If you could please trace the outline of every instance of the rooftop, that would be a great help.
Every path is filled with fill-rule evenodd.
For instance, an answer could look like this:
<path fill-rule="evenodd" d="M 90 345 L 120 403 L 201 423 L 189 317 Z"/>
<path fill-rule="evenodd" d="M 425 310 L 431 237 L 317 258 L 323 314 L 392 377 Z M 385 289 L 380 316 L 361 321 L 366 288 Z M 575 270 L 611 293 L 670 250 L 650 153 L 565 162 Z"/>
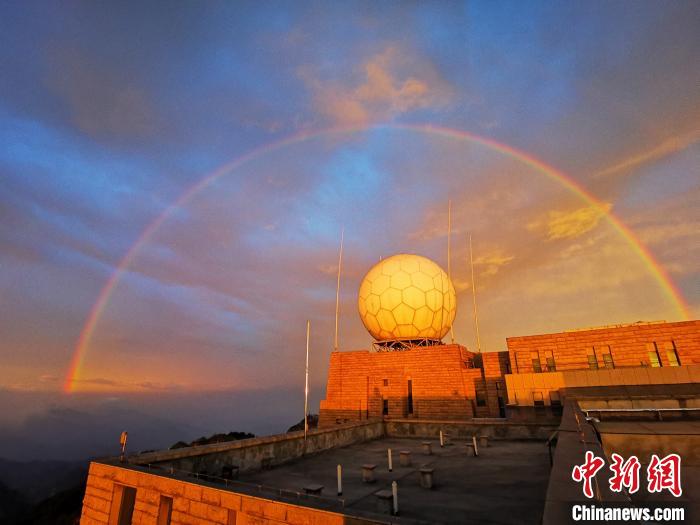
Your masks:
<path fill-rule="evenodd" d="M 242 472 L 237 481 L 225 481 L 225 486 L 233 491 L 340 512 L 352 516 L 390 520 L 396 523 L 428 523 L 457 524 L 481 523 L 500 524 L 541 522 L 550 468 L 548 449 L 542 441 L 491 440 L 488 447 L 479 447 L 479 457 L 467 455 L 467 441 L 462 439 L 440 448 L 438 439 L 431 440 L 432 455 L 427 455 L 422 451 L 424 439 L 398 438 L 383 438 L 332 449 L 310 455 L 267 469 Z M 392 480 L 398 483 L 399 519 L 378 513 L 376 493 L 383 490 L 391 491 Z M 421 488 L 419 469 L 425 467 L 434 469 L 434 488 Z M 362 483 L 362 467 L 366 464 L 375 464 L 375 483 Z M 411 451 L 412 466 L 401 467 L 399 457 L 399 451 Z M 338 497 L 336 471 L 339 464 L 343 467 L 343 495 Z M 323 485 L 320 497 L 304 496 L 304 487 Z M 217 486 L 217 479 L 204 475 L 198 475 L 200 482 Z M 387 451 L 392 448 L 393 472 L 388 472 Z M 170 475 L 169 469 L 160 469 L 159 475 Z"/>
<path fill-rule="evenodd" d="M 466 452 L 466 440 L 440 448 L 438 439 L 432 441 L 432 456 L 421 453 L 423 439 L 386 438 L 330 450 L 281 466 L 240 476 L 241 481 L 271 485 L 286 489 L 299 490 L 311 483 L 324 485 L 323 495 L 336 496 L 336 465 L 343 465 L 343 496 L 345 512 L 352 515 L 355 511 L 376 512 L 376 491 L 391 490 L 391 482 L 395 480 L 398 484 L 400 517 L 435 523 L 540 523 L 542 515 L 550 467 L 547 447 L 541 442 L 525 441 L 491 441 L 487 448 L 479 447 L 479 457 L 469 457 Z M 434 469 L 434 487 L 431 491 L 420 487 L 418 469 L 425 466 Z M 361 468 L 363 464 L 376 464 L 376 483 L 366 484 L 361 481 Z M 402 449 L 411 451 L 412 467 L 399 467 L 399 453 Z M 387 466 L 387 448 L 393 449 L 394 472 L 389 472 Z"/>

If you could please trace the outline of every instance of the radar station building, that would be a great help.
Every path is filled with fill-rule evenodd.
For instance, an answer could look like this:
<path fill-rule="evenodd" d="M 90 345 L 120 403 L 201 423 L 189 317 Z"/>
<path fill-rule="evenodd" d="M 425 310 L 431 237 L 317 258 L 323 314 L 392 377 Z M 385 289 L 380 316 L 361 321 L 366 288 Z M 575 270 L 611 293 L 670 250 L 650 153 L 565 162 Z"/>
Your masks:
<path fill-rule="evenodd" d="M 700 499 L 700 321 L 638 323 L 507 338 L 505 352 L 474 352 L 459 344 L 446 342 L 456 311 L 455 290 L 446 273 L 435 263 L 421 256 L 400 254 L 381 261 L 368 272 L 359 288 L 358 313 L 374 341 L 371 349 L 331 353 L 326 398 L 320 404 L 319 428 L 255 438 L 124 455 L 91 461 L 81 516 L 82 525 L 125 525 L 130 523 L 160 525 L 339 525 L 498 523 L 558 525 L 571 522 L 572 504 L 592 502 L 582 499 L 581 487 L 571 480 L 572 470 L 589 451 L 609 459 L 613 453 L 638 456 L 644 472 L 653 454 L 678 454 L 683 460 L 683 495 L 677 499 L 689 522 L 698 522 Z M 602 482 L 595 500 L 602 506 L 621 505 L 642 506 L 669 500 L 658 494 L 613 492 Z"/>
<path fill-rule="evenodd" d="M 662 384 L 700 382 L 685 365 L 700 364 L 699 321 L 638 323 L 568 331 L 561 333 L 506 338 L 508 351 L 475 353 L 458 344 L 443 344 L 442 339 L 447 336 L 456 313 L 456 299 L 453 286 L 445 272 L 433 261 L 417 255 L 398 254 L 381 261 L 368 272 L 361 284 L 358 299 L 359 314 L 366 328 L 375 339 L 372 350 L 331 353 L 326 395 L 320 406 L 320 427 L 376 418 L 396 418 L 463 421 L 475 418 L 503 418 L 517 416 L 516 407 L 561 407 L 561 390 L 567 387 Z"/>

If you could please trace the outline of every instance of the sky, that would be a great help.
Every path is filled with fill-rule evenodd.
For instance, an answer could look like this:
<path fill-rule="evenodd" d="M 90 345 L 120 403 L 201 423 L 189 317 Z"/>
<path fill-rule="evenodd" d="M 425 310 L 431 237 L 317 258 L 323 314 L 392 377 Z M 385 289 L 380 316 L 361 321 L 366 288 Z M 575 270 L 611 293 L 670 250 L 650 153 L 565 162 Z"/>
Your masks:
<path fill-rule="evenodd" d="M 0 375 L 1 423 L 15 425 L 17 438 L 59 418 L 68 429 L 72 418 L 105 413 L 109 406 L 150 408 L 147 416 L 192 433 L 208 430 L 272 431 L 302 419 L 288 415 L 303 379 L 305 320 L 311 320 L 312 408 L 322 396 L 333 339 L 337 261 L 341 228 L 345 239 L 340 301 L 340 350 L 368 348 L 372 343 L 357 314 L 357 291 L 363 275 L 381 258 L 396 253 L 420 253 L 447 267 L 447 201 L 452 205 L 452 275 L 458 296 L 455 341 L 475 349 L 467 237 L 472 236 L 482 349 L 505 350 L 505 337 L 638 321 L 676 321 L 700 316 L 700 89 L 700 5 L 696 2 L 530 2 L 172 2 L 167 8 L 135 2 L 4 3 L 0 8 Z M 207 414 L 220 414 L 194 428 L 199 399 L 214 396 Z M 222 399 L 240 408 L 221 419 Z M 190 410 L 171 410 L 185 402 Z"/>

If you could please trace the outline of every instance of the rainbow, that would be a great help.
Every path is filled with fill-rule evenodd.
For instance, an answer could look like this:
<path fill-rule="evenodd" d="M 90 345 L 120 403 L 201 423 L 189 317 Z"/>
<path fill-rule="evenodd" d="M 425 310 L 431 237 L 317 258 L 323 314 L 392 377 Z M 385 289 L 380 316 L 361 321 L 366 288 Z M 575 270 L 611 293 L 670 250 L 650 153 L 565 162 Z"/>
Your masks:
<path fill-rule="evenodd" d="M 387 124 L 374 126 L 357 126 L 337 127 L 309 132 L 304 132 L 258 147 L 226 164 L 201 179 L 188 189 L 147 226 L 118 263 L 116 268 L 101 290 L 88 316 L 79 336 L 68 370 L 64 384 L 64 391 L 68 393 L 74 391 L 89 344 L 101 316 L 116 286 L 141 248 L 173 213 L 184 205 L 196 194 L 218 179 L 247 163 L 274 151 L 326 135 L 345 134 L 376 129 L 387 129 L 429 134 L 455 140 L 463 140 L 484 146 L 492 150 L 519 161 L 559 183 L 592 206 L 596 207 L 611 225 L 625 238 L 659 284 L 664 294 L 675 306 L 682 319 L 689 319 L 689 309 L 681 293 L 675 286 L 667 273 L 644 245 L 626 225 L 608 209 L 606 205 L 577 182 L 549 165 L 526 153 L 502 143 L 464 131 L 430 125 Z"/>

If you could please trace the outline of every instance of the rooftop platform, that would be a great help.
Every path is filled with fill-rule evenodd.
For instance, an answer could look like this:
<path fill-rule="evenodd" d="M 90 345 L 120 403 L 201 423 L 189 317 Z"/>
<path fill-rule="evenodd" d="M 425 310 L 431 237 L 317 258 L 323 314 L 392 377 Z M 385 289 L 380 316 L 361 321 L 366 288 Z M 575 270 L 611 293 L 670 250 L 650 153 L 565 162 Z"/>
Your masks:
<path fill-rule="evenodd" d="M 344 514 L 363 516 L 376 512 L 376 491 L 391 490 L 391 481 L 397 481 L 399 497 L 399 517 L 409 522 L 477 524 L 540 523 L 542 515 L 550 468 L 547 448 L 542 442 L 524 441 L 492 441 L 487 448 L 479 447 L 479 457 L 467 456 L 466 441 L 458 441 L 441 449 L 438 440 L 432 440 L 432 455 L 423 455 L 422 448 L 423 439 L 386 438 L 335 449 L 302 458 L 274 468 L 241 475 L 240 482 L 276 487 L 289 491 L 302 491 L 305 486 L 319 484 L 324 486 L 322 497 L 336 497 L 343 502 Z M 420 487 L 419 470 L 423 466 L 434 469 L 434 489 L 427 489 Z M 361 470 L 363 464 L 376 464 L 374 484 L 363 483 Z M 337 497 L 336 468 L 339 463 L 343 468 L 343 496 Z M 412 465 L 404 468 L 399 465 L 400 450 L 411 450 Z M 393 473 L 387 470 L 387 448 L 393 451 Z"/>

